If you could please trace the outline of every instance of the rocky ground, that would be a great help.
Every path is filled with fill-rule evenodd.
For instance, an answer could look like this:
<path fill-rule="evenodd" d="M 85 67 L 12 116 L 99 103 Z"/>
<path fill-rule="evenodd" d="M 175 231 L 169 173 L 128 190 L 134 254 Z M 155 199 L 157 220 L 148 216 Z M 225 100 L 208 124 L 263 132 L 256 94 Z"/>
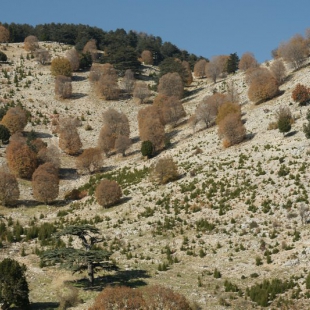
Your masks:
<path fill-rule="evenodd" d="M 147 170 L 159 157 L 172 156 L 177 163 L 182 178 L 164 186 L 153 183 L 147 173 L 123 183 L 124 202 L 112 208 L 104 210 L 89 196 L 80 201 L 48 206 L 28 203 L 33 200 L 30 181 L 19 180 L 21 204 L 12 210 L 0 206 L 0 214 L 17 219 L 26 226 L 34 216 L 42 221 L 60 220 L 64 223 L 77 223 L 78 219 L 91 220 L 98 214 L 103 220 L 95 225 L 101 229 L 109 248 L 114 252 L 113 258 L 122 269 L 125 282 L 135 286 L 152 283 L 166 285 L 183 294 L 203 309 L 226 309 L 228 304 L 234 309 L 249 309 L 255 306 L 245 295 L 246 288 L 265 279 L 299 277 L 296 281 L 300 286 L 301 297 L 293 301 L 300 310 L 308 303 L 306 296 L 305 279 L 309 271 L 310 245 L 308 224 L 301 224 L 300 207 L 308 205 L 309 181 L 309 143 L 302 130 L 308 107 L 300 107 L 291 100 L 291 92 L 297 83 L 309 85 L 309 67 L 290 73 L 288 79 L 281 87 L 282 94 L 276 98 L 257 106 L 247 100 L 247 89 L 242 72 L 219 81 L 215 84 L 205 80 L 195 80 L 188 90 L 189 96 L 184 99 L 184 106 L 189 118 L 202 98 L 216 89 L 221 92 L 225 92 L 227 83 L 233 80 L 240 94 L 243 117 L 247 131 L 247 140 L 239 145 L 224 149 L 217 135 L 217 126 L 209 129 L 197 128 L 195 132 L 186 122 L 170 130 L 172 146 L 153 159 L 147 160 L 141 157 L 137 123 L 137 112 L 143 107 L 130 98 L 118 101 L 105 101 L 96 97 L 88 80 L 88 72 L 73 73 L 73 99 L 58 101 L 54 96 L 54 79 L 50 74 L 50 68 L 36 63 L 35 59 L 28 59 L 21 44 L 11 44 L 5 48 L 11 64 L 0 64 L 0 70 L 7 69 L 12 81 L 16 71 L 21 67 L 32 73 L 21 81 L 18 89 L 13 84 L 9 84 L 0 71 L 0 99 L 4 102 L 13 99 L 16 103 L 19 99 L 32 113 L 32 123 L 27 124 L 26 131 L 34 130 L 49 144 L 58 144 L 57 137 L 51 133 L 51 127 L 48 121 L 54 113 L 75 116 L 85 119 L 79 129 L 84 148 L 96 145 L 102 122 L 101 115 L 109 106 L 127 114 L 131 125 L 131 137 L 135 141 L 125 157 L 115 155 L 105 159 L 104 168 L 113 172 L 115 176 L 125 176 L 124 168 L 136 175 L 135 171 Z M 51 306 L 58 301 L 57 294 L 66 280 L 76 280 L 82 277 L 56 268 L 39 268 L 39 257 L 32 253 L 37 243 L 15 243 L 0 250 L 0 257 L 13 257 L 28 265 L 27 278 L 30 284 L 30 299 L 39 308 Z M 90 180 L 88 175 L 78 175 L 75 170 L 74 157 L 62 154 L 62 169 L 67 169 L 68 175 L 61 179 L 60 203 L 68 190 L 82 186 Z M 276 112 L 280 106 L 289 106 L 295 118 L 291 133 L 284 137 L 278 130 L 268 130 L 269 123 L 274 121 Z M 97 292 L 79 289 L 84 303 L 72 309 L 87 309 Z M 52 52 L 53 56 L 62 55 L 68 47 L 54 43 L 40 43 Z M 225 292 L 225 279 L 237 285 L 241 293 Z M 5 164 L 5 146 L 0 147 L 0 164 Z M 291 299 L 293 289 L 283 294 L 283 299 Z M 215 268 L 222 274 L 220 278 L 213 277 Z M 67 215 L 59 216 L 59 209 L 68 211 Z M 20 256 L 22 246 L 26 251 L 27 256 Z M 120 280 L 110 274 L 103 283 L 109 279 Z M 286 175 L 278 176 L 281 169 L 287 171 Z M 166 271 L 161 270 L 162 264 L 169 265 Z M 23 88 L 27 81 L 31 81 L 29 88 Z M 90 125 L 94 130 L 86 130 L 86 125 Z M 261 258 L 262 264 L 257 265 L 257 258 Z M 270 252 L 270 260 L 267 259 L 266 250 Z"/>

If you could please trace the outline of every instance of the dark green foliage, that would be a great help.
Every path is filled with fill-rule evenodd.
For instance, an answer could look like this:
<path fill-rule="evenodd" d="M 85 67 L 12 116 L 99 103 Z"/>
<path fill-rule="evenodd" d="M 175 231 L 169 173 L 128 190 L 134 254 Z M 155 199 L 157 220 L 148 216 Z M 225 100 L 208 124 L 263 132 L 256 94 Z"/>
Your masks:
<path fill-rule="evenodd" d="M 272 301 L 276 298 L 277 294 L 281 294 L 290 289 L 294 287 L 294 284 L 292 280 L 290 281 L 283 281 L 279 279 L 272 279 L 271 281 L 267 280 L 264 280 L 263 283 L 257 284 L 256 284 L 250 288 L 247 288 L 247 296 L 249 296 L 251 300 L 255 302 L 259 305 L 263 307 L 267 307 L 270 301 Z"/>
<path fill-rule="evenodd" d="M 80 63 L 79 68 L 83 70 L 88 69 L 91 67 L 92 63 L 92 58 L 90 53 L 88 52 L 86 53 L 82 53 L 80 57 Z"/>
<path fill-rule="evenodd" d="M 234 53 L 230 54 L 230 56 L 227 61 L 227 69 L 226 69 L 228 74 L 233 73 L 235 73 L 238 69 L 239 62 L 239 58 L 237 54 L 238 53 Z"/>
<path fill-rule="evenodd" d="M 290 131 L 291 129 L 291 124 L 290 119 L 286 117 L 281 117 L 283 118 L 279 118 L 278 123 L 278 128 L 280 132 L 284 134 Z"/>
<path fill-rule="evenodd" d="M 214 279 L 215 278 L 222 278 L 220 277 L 222 276 L 220 272 L 216 267 L 213 274 Z"/>
<path fill-rule="evenodd" d="M 178 61 L 173 57 L 169 58 L 167 58 L 163 61 L 161 62 L 159 66 L 160 70 L 160 74 L 158 78 L 159 79 L 164 75 L 168 73 L 172 73 L 175 72 L 179 74 L 182 79 L 184 85 L 186 85 L 188 80 L 188 72 L 185 68 L 180 61 Z"/>
<path fill-rule="evenodd" d="M 238 292 L 239 290 L 238 286 L 234 284 L 227 280 L 226 279 L 224 283 L 225 291 L 226 292 Z"/>
<path fill-rule="evenodd" d="M 205 232 L 206 231 L 211 231 L 215 228 L 215 224 L 211 223 L 210 223 L 205 219 L 201 219 L 197 221 L 196 222 L 196 229 L 197 231 L 201 231 Z"/>
<path fill-rule="evenodd" d="M 10 132 L 5 126 L 0 124 L 0 140 L 2 140 L 2 143 L 8 143 L 10 136 Z"/>
<path fill-rule="evenodd" d="M 0 51 L 0 62 L 4 62 L 7 61 L 7 56 L 4 52 Z"/>
<path fill-rule="evenodd" d="M 154 148 L 152 142 L 150 141 L 143 141 L 141 145 L 141 152 L 143 156 L 148 156 L 146 157 L 151 158 L 154 152 Z"/>
<path fill-rule="evenodd" d="M 2 120 L 3 116 L 7 113 L 8 107 L 1 107 L 0 110 L 0 122 Z"/>
<path fill-rule="evenodd" d="M 25 275 L 26 269 L 26 265 L 21 265 L 16 261 L 9 258 L 5 258 L 0 264 L 0 303 L 2 303 L 2 309 L 9 309 L 13 305 L 19 309 L 29 309 L 29 297 L 28 299 L 29 290 Z"/>
<path fill-rule="evenodd" d="M 306 289 L 310 289 L 310 273 L 309 273 L 306 278 Z"/>

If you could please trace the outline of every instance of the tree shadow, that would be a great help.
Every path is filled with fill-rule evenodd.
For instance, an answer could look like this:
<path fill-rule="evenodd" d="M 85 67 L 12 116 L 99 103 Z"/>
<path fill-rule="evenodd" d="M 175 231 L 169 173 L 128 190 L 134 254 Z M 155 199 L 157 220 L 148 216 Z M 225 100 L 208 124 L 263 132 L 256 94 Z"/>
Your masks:
<path fill-rule="evenodd" d="M 248 140 L 252 140 L 256 135 L 256 133 L 251 133 L 253 132 L 246 134 L 245 140 L 247 141 Z"/>
<path fill-rule="evenodd" d="M 138 136 L 134 136 L 136 137 L 131 138 L 132 144 L 136 143 L 140 141 L 140 137 Z"/>
<path fill-rule="evenodd" d="M 63 180 L 76 180 L 78 178 L 78 174 L 76 169 L 70 168 L 60 168 L 59 171 L 59 178 Z"/>
<path fill-rule="evenodd" d="M 285 137 L 291 137 L 297 134 L 298 131 L 290 131 L 292 132 L 288 132 L 288 133 L 283 136 Z"/>
<path fill-rule="evenodd" d="M 81 76 L 76 75 L 72 76 L 72 81 L 74 82 L 83 81 L 87 79 L 88 78 Z"/>
<path fill-rule="evenodd" d="M 53 135 L 48 133 L 40 132 L 35 132 L 36 137 L 39 138 L 49 138 L 53 137 Z"/>
<path fill-rule="evenodd" d="M 143 279 L 150 278 L 146 270 L 117 270 L 114 274 L 110 274 L 102 276 L 99 276 L 94 279 L 94 285 L 90 286 L 88 279 L 84 278 L 71 283 L 75 285 L 75 286 L 83 288 L 84 290 L 101 291 L 107 286 L 117 286 L 121 285 L 133 288 L 135 288 L 147 285 L 147 282 Z"/>
<path fill-rule="evenodd" d="M 31 303 L 31 307 L 29 307 L 33 310 L 45 310 L 54 309 L 58 309 L 59 305 L 59 303 L 55 302 L 34 302 L 36 303 Z"/>
<path fill-rule="evenodd" d="M 87 94 L 81 93 L 72 93 L 71 98 L 72 99 L 78 99 L 88 96 Z"/>
<path fill-rule="evenodd" d="M 11 210 L 13 208 L 17 208 L 21 206 L 23 206 L 27 208 L 34 208 L 40 205 L 45 205 L 51 207 L 62 207 L 67 205 L 67 201 L 65 200 L 55 200 L 47 204 L 40 202 L 36 200 L 18 200 L 18 201 L 15 206 L 10 206 Z"/>
<path fill-rule="evenodd" d="M 285 92 L 286 91 L 282 90 L 278 92 L 277 95 L 276 95 L 273 97 L 265 100 L 261 100 L 255 103 L 255 105 L 260 105 L 267 102 L 271 100 L 279 97 L 283 95 Z"/>
<path fill-rule="evenodd" d="M 183 103 L 187 102 L 193 99 L 192 95 L 193 96 L 195 96 L 194 98 L 198 96 L 199 93 L 203 90 L 205 89 L 202 87 L 198 87 L 200 88 L 197 88 L 193 90 L 185 90 L 182 102 Z"/>

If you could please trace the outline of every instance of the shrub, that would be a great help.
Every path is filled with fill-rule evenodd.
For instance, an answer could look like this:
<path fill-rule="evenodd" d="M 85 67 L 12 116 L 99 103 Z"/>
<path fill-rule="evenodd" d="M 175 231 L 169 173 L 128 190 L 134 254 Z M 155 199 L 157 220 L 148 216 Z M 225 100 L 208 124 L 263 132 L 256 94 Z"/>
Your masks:
<path fill-rule="evenodd" d="M 112 206 L 118 202 L 119 202 L 122 196 L 122 191 L 119 185 L 116 181 L 105 179 L 103 179 L 97 186 L 95 192 L 95 196 L 99 204 L 104 207 L 108 207 Z"/>
<path fill-rule="evenodd" d="M 293 122 L 293 118 L 290 109 L 287 107 L 280 107 L 277 112 L 277 123 L 279 131 L 283 133 L 284 135 L 287 131 L 288 133 L 291 129 L 291 125 Z"/>
<path fill-rule="evenodd" d="M 7 61 L 7 56 L 4 52 L 0 51 L 0 62 L 4 62 Z"/>
<path fill-rule="evenodd" d="M 165 184 L 171 181 L 172 181 L 176 180 L 179 176 L 178 169 L 176 164 L 173 160 L 172 157 L 164 157 L 166 158 L 161 158 L 153 165 L 151 173 L 154 180 L 161 184 Z"/>
<path fill-rule="evenodd" d="M 63 57 L 57 57 L 52 60 L 51 67 L 51 74 L 54 76 L 60 76 L 58 75 L 64 76 L 71 77 L 72 73 L 71 63 L 70 62 L 67 58 Z"/>
<path fill-rule="evenodd" d="M 9 132 L 8 128 L 3 125 L 0 124 L 0 140 L 2 140 L 2 143 L 8 143 L 9 139 L 11 135 L 10 134 L 10 130 Z"/>
<path fill-rule="evenodd" d="M 295 87 L 292 93 L 292 99 L 296 102 L 298 102 L 300 106 L 304 106 L 307 105 L 310 100 L 310 88 L 307 87 L 299 83 L 295 86 Z"/>
<path fill-rule="evenodd" d="M 143 156 L 147 156 L 148 158 L 152 157 L 154 151 L 153 147 L 152 142 L 147 140 L 148 141 L 143 141 L 141 145 L 141 152 Z"/>
<path fill-rule="evenodd" d="M 77 306 L 81 301 L 79 297 L 79 292 L 77 288 L 71 285 L 65 285 L 65 286 L 62 290 L 57 293 L 57 296 L 59 300 L 59 310 L 65 310 L 72 307 Z"/>

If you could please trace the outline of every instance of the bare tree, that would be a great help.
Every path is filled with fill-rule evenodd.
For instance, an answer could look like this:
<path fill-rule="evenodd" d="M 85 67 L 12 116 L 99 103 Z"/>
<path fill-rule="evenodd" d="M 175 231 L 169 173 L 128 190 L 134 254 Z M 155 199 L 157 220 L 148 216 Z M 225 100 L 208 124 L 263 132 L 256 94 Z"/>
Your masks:
<path fill-rule="evenodd" d="M 198 78 L 204 78 L 206 75 L 206 70 L 205 70 L 207 62 L 205 59 L 201 59 L 197 61 L 194 66 L 194 76 Z"/>
<path fill-rule="evenodd" d="M 306 40 L 300 35 L 295 35 L 295 36 L 291 38 L 288 42 L 284 43 L 283 43 L 279 46 L 278 51 L 279 56 L 283 58 L 285 61 L 295 69 L 296 69 L 300 68 L 303 64 L 305 59 L 308 54 L 308 48 Z"/>
<path fill-rule="evenodd" d="M 45 65 L 45 64 L 50 62 L 51 60 L 51 55 L 49 51 L 45 49 L 36 49 L 34 52 L 34 54 L 37 60 L 43 65 Z"/>
<path fill-rule="evenodd" d="M 90 69 L 89 77 L 89 81 L 92 82 L 98 82 L 101 76 L 102 76 L 105 69 L 104 70 L 104 65 L 102 64 L 97 63 L 93 63 Z"/>
<path fill-rule="evenodd" d="M 249 69 L 250 68 L 254 68 L 259 66 L 259 65 L 253 53 L 249 52 L 246 52 L 241 56 L 239 64 L 239 69 L 243 71 L 245 71 Z"/>
<path fill-rule="evenodd" d="M 100 76 L 99 80 L 96 84 L 95 86 L 96 92 L 98 96 L 102 97 L 106 100 L 116 100 L 119 98 L 120 90 L 117 79 L 117 75 L 113 74 L 104 74 Z"/>
<path fill-rule="evenodd" d="M 52 144 L 45 148 L 42 148 L 38 153 L 37 157 L 39 161 L 41 164 L 49 162 L 51 162 L 55 168 L 59 169 L 61 164 L 60 157 L 60 152 L 59 148 L 55 145 Z"/>
<path fill-rule="evenodd" d="M 172 181 L 176 180 L 179 176 L 177 164 L 173 161 L 172 157 L 164 157 L 162 158 L 161 158 L 152 166 L 151 171 L 151 175 L 154 180 L 161 184 L 165 184 L 171 181 Z"/>
<path fill-rule="evenodd" d="M 235 85 L 234 81 L 231 80 L 231 81 L 226 84 L 227 86 L 227 101 L 235 103 L 239 103 L 240 99 L 239 93 L 237 87 Z"/>
<path fill-rule="evenodd" d="M 8 128 L 11 134 L 15 134 L 14 133 L 23 131 L 23 130 L 27 124 L 27 114 L 25 110 L 18 106 L 16 107 L 10 108 L 6 113 L 2 119 L 1 124 L 2 124 L 7 128 Z"/>
<path fill-rule="evenodd" d="M 109 108 L 102 114 L 102 118 L 104 123 L 104 125 L 106 125 L 111 129 L 112 133 L 116 136 L 122 135 L 127 136 L 129 137 L 130 133 L 130 128 L 129 121 L 127 117 L 124 113 L 118 111 L 112 108 Z"/>
<path fill-rule="evenodd" d="M 90 53 L 91 57 L 92 57 L 92 61 L 95 62 L 98 58 L 98 51 L 96 41 L 95 39 L 90 39 L 85 45 L 83 49 L 83 53 L 86 54 L 86 53 Z"/>
<path fill-rule="evenodd" d="M 270 69 L 271 73 L 272 73 L 276 80 L 279 85 L 280 85 L 284 82 L 286 75 L 286 69 L 284 64 L 282 60 L 281 59 L 277 59 L 271 64 Z"/>
<path fill-rule="evenodd" d="M 147 84 L 141 81 L 137 82 L 136 81 L 135 86 L 133 92 L 133 97 L 138 99 L 140 104 L 143 104 L 145 99 L 149 97 L 151 93 L 149 89 Z"/>
<path fill-rule="evenodd" d="M 141 55 L 141 58 L 143 62 L 147 65 L 153 65 L 153 56 L 152 52 L 148 50 L 144 50 Z"/>
<path fill-rule="evenodd" d="M 72 71 L 77 71 L 79 69 L 80 63 L 80 58 L 78 53 L 76 49 L 75 48 L 71 48 L 73 49 L 68 50 L 65 55 L 69 61 L 70 62 Z"/>
<path fill-rule="evenodd" d="M 180 98 L 182 98 L 184 90 L 182 79 L 178 73 L 174 72 L 172 73 L 168 73 L 162 76 L 159 81 L 158 88 L 158 92 L 167 96 L 174 96 Z"/>
<path fill-rule="evenodd" d="M 30 35 L 31 36 L 27 36 L 24 41 L 24 47 L 26 51 L 30 51 L 32 52 L 39 48 L 39 45 L 38 40 L 36 36 Z"/>
<path fill-rule="evenodd" d="M 186 86 L 192 85 L 191 84 L 193 81 L 193 77 L 192 72 L 190 66 L 190 64 L 186 61 L 182 61 L 182 65 L 185 69 L 187 73 L 185 76 L 186 76 L 185 83 Z"/>
<path fill-rule="evenodd" d="M 10 37 L 10 33 L 9 30 L 2 25 L 0 25 L 0 43 L 4 43 L 8 42 Z"/>
<path fill-rule="evenodd" d="M 108 125 L 104 125 L 101 129 L 98 140 L 98 148 L 105 153 L 106 156 L 108 157 L 111 150 L 113 150 L 115 145 L 116 137 L 113 133 L 111 129 Z"/>
<path fill-rule="evenodd" d="M 0 168 L 0 199 L 1 203 L 5 206 L 11 205 L 15 203 L 18 200 L 20 192 L 19 191 L 18 183 L 15 176 L 7 171 L 3 168 Z"/>
<path fill-rule="evenodd" d="M 33 174 L 32 179 L 32 184 L 33 194 L 34 198 L 41 202 L 47 204 L 51 202 L 57 198 L 59 194 L 59 181 L 58 172 L 56 168 L 54 167 L 52 163 L 46 163 L 41 165 L 37 168 Z"/>
<path fill-rule="evenodd" d="M 71 97 L 72 93 L 72 85 L 71 78 L 66 76 L 58 75 L 60 76 L 56 76 L 55 83 L 55 94 L 57 98 L 59 98 L 66 99 Z"/>
<path fill-rule="evenodd" d="M 127 93 L 131 94 L 134 88 L 135 84 L 135 80 L 133 71 L 131 69 L 127 69 L 125 72 L 124 76 L 121 83 L 123 88 Z"/>
<path fill-rule="evenodd" d="M 101 150 L 98 148 L 89 148 L 84 150 L 82 154 L 77 157 L 76 162 L 76 169 L 82 173 L 86 172 L 91 173 L 97 170 L 102 167 L 103 163 L 103 159 Z"/>
<path fill-rule="evenodd" d="M 206 76 L 212 79 L 213 82 L 216 83 L 217 78 L 222 75 L 226 72 L 227 64 L 227 63 L 229 56 L 223 55 L 217 55 L 219 56 L 214 56 L 209 63 L 206 63 L 206 67 L 205 68 L 206 72 Z"/>
<path fill-rule="evenodd" d="M 116 152 L 122 154 L 124 156 L 126 156 L 126 150 L 132 145 L 132 141 L 131 140 L 128 136 L 120 135 L 119 135 L 115 141 L 115 146 Z"/>
<path fill-rule="evenodd" d="M 119 185 L 116 181 L 112 180 L 104 179 L 97 185 L 95 192 L 95 196 L 99 204 L 104 207 L 108 207 L 112 206 L 118 202 L 119 202 L 122 196 L 122 191 Z"/>

